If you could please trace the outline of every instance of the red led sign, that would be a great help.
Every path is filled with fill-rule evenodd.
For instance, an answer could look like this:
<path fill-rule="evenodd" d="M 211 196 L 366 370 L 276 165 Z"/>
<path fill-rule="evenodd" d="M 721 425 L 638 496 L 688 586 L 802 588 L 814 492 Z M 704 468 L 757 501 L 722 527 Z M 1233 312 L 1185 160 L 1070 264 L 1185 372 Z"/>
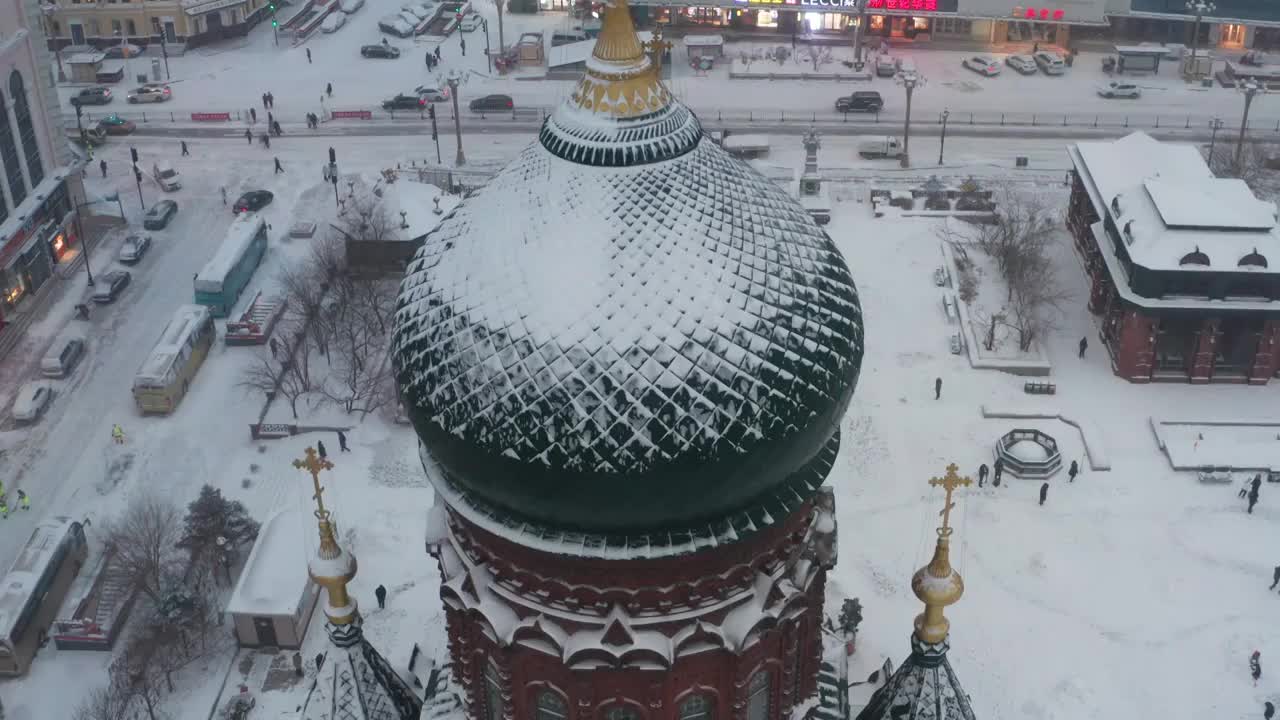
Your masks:
<path fill-rule="evenodd" d="M 1066 12 L 1062 9 L 1036 8 L 1026 8 L 1024 18 L 1031 20 L 1051 20 L 1059 21 L 1063 19 Z"/>
<path fill-rule="evenodd" d="M 938 0 L 868 0 L 866 8 L 871 9 L 902 10 L 925 11 L 938 11 Z"/>

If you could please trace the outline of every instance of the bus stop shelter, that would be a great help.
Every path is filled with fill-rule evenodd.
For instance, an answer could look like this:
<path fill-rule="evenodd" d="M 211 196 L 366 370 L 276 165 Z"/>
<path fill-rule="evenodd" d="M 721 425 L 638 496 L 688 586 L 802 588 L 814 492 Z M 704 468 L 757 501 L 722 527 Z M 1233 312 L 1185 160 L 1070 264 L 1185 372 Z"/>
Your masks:
<path fill-rule="evenodd" d="M 1146 73 L 1157 74 L 1161 59 L 1167 56 L 1169 52 L 1168 48 L 1156 46 L 1130 46 L 1116 45 L 1114 48 L 1117 56 L 1116 73 Z"/>

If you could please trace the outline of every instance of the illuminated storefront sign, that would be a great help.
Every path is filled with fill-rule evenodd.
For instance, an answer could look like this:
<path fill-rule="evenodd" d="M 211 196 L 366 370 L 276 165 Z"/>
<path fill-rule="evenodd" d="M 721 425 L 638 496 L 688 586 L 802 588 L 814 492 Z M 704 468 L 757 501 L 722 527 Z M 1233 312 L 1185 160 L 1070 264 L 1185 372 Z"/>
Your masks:
<path fill-rule="evenodd" d="M 1060 21 L 1064 19 L 1066 10 L 1040 7 L 1028 7 L 1016 6 L 1012 12 L 1013 17 L 1029 20 L 1051 21 Z"/>
<path fill-rule="evenodd" d="M 884 11 L 913 12 L 956 12 L 957 0 L 866 0 L 866 7 L 869 12 Z M 735 0 L 736 4 L 756 6 L 775 6 L 782 7 L 793 6 L 838 8 L 848 10 L 857 10 L 860 4 L 859 0 Z"/>

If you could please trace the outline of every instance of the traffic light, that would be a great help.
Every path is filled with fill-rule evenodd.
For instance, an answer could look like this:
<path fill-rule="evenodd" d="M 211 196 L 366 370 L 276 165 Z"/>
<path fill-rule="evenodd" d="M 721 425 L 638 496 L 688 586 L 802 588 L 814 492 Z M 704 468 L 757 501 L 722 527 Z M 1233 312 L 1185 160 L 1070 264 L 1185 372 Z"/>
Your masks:
<path fill-rule="evenodd" d="M 136 165 L 139 160 L 139 156 L 136 148 L 132 147 L 130 149 L 132 158 L 132 162 Z"/>
<path fill-rule="evenodd" d="M 435 121 L 436 117 L 436 113 L 434 105 L 428 105 L 428 114 L 431 120 Z"/>
<path fill-rule="evenodd" d="M 336 163 L 336 150 L 331 146 L 328 150 L 329 157 L 329 161 L 331 164 Z"/>
<path fill-rule="evenodd" d="M 273 18 L 272 21 L 272 27 L 274 28 L 278 28 L 278 22 L 277 20 Z"/>
<path fill-rule="evenodd" d="M 141 170 L 135 167 L 134 169 L 135 173 L 135 177 L 138 184 L 140 185 L 142 181 L 142 174 Z"/>

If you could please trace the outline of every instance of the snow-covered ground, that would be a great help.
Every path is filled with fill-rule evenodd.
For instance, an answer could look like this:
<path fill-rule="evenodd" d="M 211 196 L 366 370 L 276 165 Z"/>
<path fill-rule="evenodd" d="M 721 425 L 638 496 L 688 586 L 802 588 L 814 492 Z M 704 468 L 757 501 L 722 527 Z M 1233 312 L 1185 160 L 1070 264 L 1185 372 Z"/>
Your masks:
<path fill-rule="evenodd" d="M 341 30 L 331 34 L 317 33 L 295 48 L 283 35 L 277 47 L 266 23 L 241 40 L 198 49 L 169 60 L 174 99 L 161 105 L 126 105 L 122 96 L 108 106 L 85 108 L 93 118 L 109 111 L 167 119 L 171 111 L 179 121 L 193 112 L 265 113 L 260 96 L 269 91 L 276 97 L 275 116 L 284 122 L 302 124 L 305 113 L 339 109 L 377 109 L 382 100 L 424 84 L 440 85 L 440 72 L 427 73 L 424 55 L 438 46 L 435 40 L 390 38 L 377 30 L 377 19 L 400 8 L 401 0 L 370 0 Z M 1029 122 L 1031 114 L 1039 114 L 1038 123 L 1062 123 L 1064 113 L 1072 124 L 1088 124 L 1097 116 L 1101 124 L 1151 126 L 1158 115 L 1165 126 L 1188 121 L 1204 127 L 1210 118 L 1222 117 L 1229 127 L 1238 122 L 1244 101 L 1232 88 L 1194 86 L 1179 79 L 1175 62 L 1165 62 L 1158 76 L 1124 76 L 1144 88 L 1141 100 L 1101 99 L 1095 89 L 1112 79 L 1101 71 L 1101 53 L 1081 53 L 1064 76 L 1020 75 L 1007 67 L 998 77 L 985 78 L 961 66 L 969 51 L 925 49 L 893 50 L 895 56 L 910 57 L 928 81 L 913 98 L 913 116 L 924 122 L 949 109 L 953 122 L 982 121 L 997 123 L 1002 112 Z M 821 80 L 728 80 L 730 60 L 777 44 L 745 41 L 726 45 L 724 59 L 705 75 L 691 69 L 683 42 L 676 38 L 672 53 L 671 91 L 708 119 L 719 115 L 775 117 L 781 112 L 831 114 L 835 98 L 855 90 L 874 89 L 886 96 L 885 117 L 897 118 L 904 112 L 905 98 L 892 79 L 878 78 L 869 83 L 837 83 Z M 521 80 L 491 71 L 484 55 L 485 33 L 454 33 L 442 42 L 441 71 L 465 70 L 469 76 L 459 95 L 463 103 L 490 92 L 511 95 L 517 108 L 549 108 L 571 91 L 574 81 Z M 523 31 L 543 31 L 548 41 L 552 30 L 567 29 L 573 22 L 565 14 L 505 15 L 505 43 L 513 45 Z M 1251 111 L 1251 127 L 1280 132 L 1280 101 L 1259 95 Z M 399 60 L 361 59 L 359 46 L 380 43 L 384 37 L 404 51 Z M 472 5 L 489 21 L 490 47 L 498 48 L 496 13 L 492 0 L 480 0 Z M 821 68 L 846 70 L 840 60 L 852 60 L 852 48 L 833 48 L 832 61 Z M 796 59 L 786 60 L 785 70 L 812 69 L 802 45 Z M 127 78 L 149 70 L 149 58 L 131 61 Z M 65 102 L 77 88 L 65 84 L 61 91 Z M 320 99 L 330 82 L 335 93 L 322 104 Z M 760 60 L 755 69 L 773 63 Z"/>
<path fill-rule="evenodd" d="M 1063 234 L 1058 267 L 1080 300 L 1045 346 L 1059 394 L 1035 399 L 1023 394 L 1021 378 L 973 368 L 947 350 L 948 325 L 931 274 L 941 262 L 934 220 L 870 216 L 870 185 L 940 175 L 1007 179 L 1052 193 L 1069 166 L 1061 141 L 948 138 L 944 167 L 934 168 L 938 137 L 913 142 L 917 168 L 857 159 L 850 139 L 829 139 L 819 154 L 822 167 L 844 181 L 832 188 L 835 215 L 828 229 L 850 262 L 865 309 L 868 348 L 860 385 L 844 425 L 842 456 L 830 479 L 837 492 L 842 549 L 832 584 L 834 608 L 842 595 L 861 597 L 865 610 L 857 661 L 876 668 L 886 656 L 901 661 L 918 603 L 910 593 L 909 577 L 929 557 L 940 497 L 924 483 L 952 461 L 973 474 L 998 435 L 1015 426 L 1040 427 L 1057 437 L 1065 462 L 1084 458 L 1079 433 L 1058 421 L 1016 422 L 982 419 L 979 405 L 1033 407 L 1093 421 L 1107 442 L 1113 470 L 1054 480 L 1046 506 L 1036 505 L 1038 485 L 1011 480 L 1001 488 L 962 492 L 952 561 L 966 579 L 966 597 L 952 609 L 952 663 L 984 719 L 1075 720 L 1088 717 L 1234 718 L 1259 713 L 1262 701 L 1276 696 L 1267 680 L 1252 688 L 1246 660 L 1255 647 L 1266 661 L 1280 654 L 1273 595 L 1266 592 L 1280 530 L 1280 510 L 1267 485 L 1255 514 L 1246 515 L 1233 487 L 1202 485 L 1190 473 L 1172 473 L 1148 426 L 1149 415 L 1191 421 L 1199 417 L 1274 418 L 1279 387 L 1130 385 L 1113 377 L 1100 342 L 1077 360 L 1076 342 L 1097 332 L 1084 306 L 1085 280 Z M 316 190 L 330 140 L 284 137 L 268 151 L 236 139 L 191 141 L 192 158 L 178 158 L 178 140 L 136 139 L 143 156 L 169 156 L 184 176 L 180 215 L 134 272 L 134 283 L 115 305 L 93 309 L 88 358 L 38 427 L 7 433 L 0 477 L 31 492 L 36 511 L 0 522 L 0 567 L 7 565 L 41 513 L 90 515 L 98 525 L 142 492 L 187 504 L 204 482 L 245 503 L 259 520 L 282 507 L 306 508 L 311 481 L 288 464 L 321 435 L 252 443 L 247 430 L 261 404 L 235 387 L 237 375 L 254 351 L 217 344 L 178 411 L 170 417 L 139 417 L 128 392 L 131 379 L 176 305 L 190 301 L 190 277 L 211 257 L 232 218 L 217 192 L 263 187 L 277 194 L 265 213 L 273 227 L 271 248 L 250 289 L 270 284 L 283 263 L 305 251 L 306 241 L 281 239 L 287 227 L 300 215 L 324 225 L 333 209 Z M 366 613 L 368 632 L 393 661 L 404 661 L 414 641 L 431 657 L 443 652 L 434 564 L 422 549 L 425 512 L 431 502 L 409 430 L 374 416 L 348 433 L 353 453 L 338 455 L 326 486 L 347 546 L 360 560 L 353 588 Z M 0 683 L 10 720 L 67 718 L 82 694 L 104 679 L 105 656 L 46 649 L 26 679 Z M 260 67 L 261 85 L 233 91 L 256 57 L 236 52 L 174 59 L 175 69 L 204 66 L 211 100 L 276 92 L 281 107 L 310 98 L 326 79 L 297 48 Z M 429 138 L 365 137 L 334 142 L 343 172 L 372 172 L 395 164 L 435 160 Z M 175 717 L 204 717 L 227 676 L 233 686 L 241 669 L 228 660 L 185 678 Z M 362 81 L 367 63 L 342 56 L 327 66 L 337 93 L 394 91 L 421 81 L 420 76 Z M 134 228 L 140 215 L 123 142 L 104 147 L 110 177 L 89 176 L 90 193 L 120 189 Z M 464 139 L 471 165 L 496 168 L 533 137 L 468 135 Z M 317 40 L 343 47 L 376 39 L 361 28 L 380 15 L 375 4 L 340 32 Z M 780 137 L 762 167 L 799 168 L 803 155 L 796 137 Z M 260 696 L 262 717 L 283 717 L 298 704 L 298 694 L 279 690 Z M 50 338 L 72 321 L 70 300 L 57 303 L 32 331 Z M 95 272 L 106 271 L 119 237 L 95 254 Z M 381 583 L 391 591 L 387 611 L 376 611 L 371 589 Z M 121 449 L 109 445 L 111 423 L 122 423 L 130 441 Z M 35 357 L 5 358 L 3 372 L 18 375 Z M 316 623 L 303 654 L 310 659 L 325 641 Z M 248 681 L 261 682 L 267 660 L 255 655 Z M 127 458 L 122 473 L 104 478 L 107 465 Z M 714 85 L 725 98 L 741 92 L 725 81 Z M 261 64 L 261 32 L 247 40 Z M 143 188 L 149 206 L 160 194 L 149 181 Z M 442 151 L 451 156 L 453 136 L 442 132 Z M 941 400 L 932 399 L 935 377 L 944 380 Z M 279 157 L 287 172 L 273 176 L 271 158 Z M 328 409 L 318 420 L 351 422 Z M 1032 158 L 1027 170 L 1012 167 L 1019 155 Z M 82 278 L 68 295 L 83 297 Z"/>

